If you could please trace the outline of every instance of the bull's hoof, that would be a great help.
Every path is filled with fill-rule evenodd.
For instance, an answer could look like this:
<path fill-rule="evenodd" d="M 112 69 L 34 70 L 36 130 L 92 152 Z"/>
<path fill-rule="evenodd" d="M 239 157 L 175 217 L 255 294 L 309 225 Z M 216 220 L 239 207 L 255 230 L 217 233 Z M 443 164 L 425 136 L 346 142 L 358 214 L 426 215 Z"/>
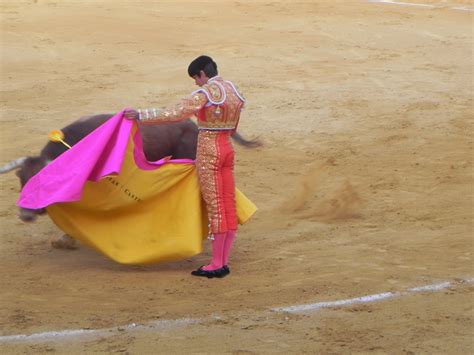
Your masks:
<path fill-rule="evenodd" d="M 55 248 L 57 249 L 68 250 L 73 250 L 78 249 L 78 245 L 76 241 L 67 235 L 64 235 L 59 238 L 55 240 L 51 241 L 51 245 Z"/>

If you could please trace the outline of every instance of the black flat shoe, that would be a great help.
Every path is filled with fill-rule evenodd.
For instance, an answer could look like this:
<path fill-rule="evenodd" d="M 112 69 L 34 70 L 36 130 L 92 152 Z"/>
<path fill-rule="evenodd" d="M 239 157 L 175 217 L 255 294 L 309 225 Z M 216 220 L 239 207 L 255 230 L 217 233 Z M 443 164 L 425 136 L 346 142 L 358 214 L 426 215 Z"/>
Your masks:
<path fill-rule="evenodd" d="M 210 278 L 222 278 L 228 275 L 230 272 L 229 268 L 226 266 L 223 267 L 215 270 L 203 270 L 201 265 L 201 267 L 200 268 L 190 273 L 195 276 L 200 276 Z"/>

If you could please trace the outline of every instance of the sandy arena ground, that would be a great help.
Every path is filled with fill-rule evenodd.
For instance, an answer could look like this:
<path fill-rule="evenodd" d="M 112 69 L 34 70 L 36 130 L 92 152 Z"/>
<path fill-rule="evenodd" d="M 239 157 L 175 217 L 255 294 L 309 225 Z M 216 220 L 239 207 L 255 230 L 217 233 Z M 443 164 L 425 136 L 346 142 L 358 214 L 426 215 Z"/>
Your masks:
<path fill-rule="evenodd" d="M 472 22 L 474 1 L 417 1 L 434 7 L 408 6 L 357 1 L 188 1 L 1 1 L 1 164 L 25 155 L 35 155 L 46 142 L 49 130 L 60 128 L 83 115 L 118 111 L 127 106 L 147 107 L 167 105 L 196 88 L 186 74 L 187 63 L 202 52 L 215 57 L 223 76 L 238 83 L 248 100 L 239 131 L 248 138 L 260 137 L 266 146 L 253 151 L 237 147 L 236 177 L 239 187 L 261 208 L 253 220 L 241 229 L 231 262 L 232 276 L 219 280 L 192 278 L 188 272 L 208 261 L 210 250 L 189 260 L 146 267 L 118 265 L 84 246 L 75 251 L 55 250 L 49 242 L 62 234 L 46 216 L 31 225 L 17 219 L 18 180 L 13 172 L 1 176 L 0 243 L 0 350 L 1 354 L 84 353 L 223 353 L 244 354 L 277 353 L 467 353 L 473 350 L 472 246 L 473 212 L 473 70 Z M 274 312 L 271 308 L 340 300 L 386 292 L 398 292 L 448 281 L 450 286 L 435 292 L 407 292 L 391 299 L 298 313 Z M 29 335 L 53 331 L 63 332 L 49 338 L 9 340 L 8 335 Z M 91 332 L 88 336 L 67 335 L 66 330 L 104 330 Z M 145 327 L 124 328 L 132 322 Z"/>

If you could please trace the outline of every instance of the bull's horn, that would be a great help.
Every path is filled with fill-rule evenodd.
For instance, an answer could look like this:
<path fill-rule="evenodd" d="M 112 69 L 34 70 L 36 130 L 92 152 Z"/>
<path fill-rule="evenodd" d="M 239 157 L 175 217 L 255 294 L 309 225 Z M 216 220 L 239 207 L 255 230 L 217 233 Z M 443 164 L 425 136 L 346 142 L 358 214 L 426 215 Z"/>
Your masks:
<path fill-rule="evenodd" d="M 19 168 L 27 158 L 28 157 L 23 157 L 8 163 L 0 168 L 0 174 L 6 173 L 12 170 Z"/>

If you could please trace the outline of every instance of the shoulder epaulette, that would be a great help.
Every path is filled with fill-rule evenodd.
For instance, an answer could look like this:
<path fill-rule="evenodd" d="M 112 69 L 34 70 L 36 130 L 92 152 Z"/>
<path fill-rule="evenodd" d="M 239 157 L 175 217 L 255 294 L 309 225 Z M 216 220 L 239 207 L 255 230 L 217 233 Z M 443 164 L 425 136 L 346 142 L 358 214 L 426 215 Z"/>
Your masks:
<path fill-rule="evenodd" d="M 225 101 L 226 97 L 226 95 L 225 88 L 220 83 L 216 82 L 211 82 L 213 83 L 202 85 L 204 86 L 200 89 L 196 90 L 193 94 L 196 93 L 201 92 L 205 94 L 210 102 L 217 105 L 221 104 Z"/>

